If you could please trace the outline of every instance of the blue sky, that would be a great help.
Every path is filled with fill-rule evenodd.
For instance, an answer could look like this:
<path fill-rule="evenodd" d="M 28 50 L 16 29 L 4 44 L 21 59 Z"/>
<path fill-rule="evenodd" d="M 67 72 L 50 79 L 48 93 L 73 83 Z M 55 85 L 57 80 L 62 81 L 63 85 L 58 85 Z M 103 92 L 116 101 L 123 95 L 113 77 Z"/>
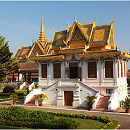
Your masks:
<path fill-rule="evenodd" d="M 0 23 L 0 35 L 4 36 L 9 43 L 10 50 L 15 54 L 19 45 L 20 49 L 21 48 L 21 44 L 24 46 L 31 46 L 34 39 L 39 37 L 41 21 L 41 20 L 43 16 L 43 21 L 46 39 L 47 37 L 49 41 L 51 41 L 53 34 L 52 25 L 54 26 L 54 30 L 56 31 L 63 30 L 67 29 L 67 20 L 70 25 L 72 25 L 74 21 L 74 14 L 76 14 L 76 17 L 77 21 L 83 24 L 87 22 L 93 22 L 95 18 L 96 15 L 97 18 L 96 25 L 99 25 L 110 24 L 115 16 L 114 31 L 115 44 L 117 44 L 121 51 L 125 52 L 127 50 L 130 55 L 130 39 L 129 41 L 130 33 L 130 1 L 106 1 L 108 2 L 102 1 L 54 1 L 47 1 L 49 2 L 43 1 L 4 1 L 0 1 L 0 10 L 1 14 Z M 130 67 L 130 61 L 127 65 L 127 69 L 129 69 Z"/>

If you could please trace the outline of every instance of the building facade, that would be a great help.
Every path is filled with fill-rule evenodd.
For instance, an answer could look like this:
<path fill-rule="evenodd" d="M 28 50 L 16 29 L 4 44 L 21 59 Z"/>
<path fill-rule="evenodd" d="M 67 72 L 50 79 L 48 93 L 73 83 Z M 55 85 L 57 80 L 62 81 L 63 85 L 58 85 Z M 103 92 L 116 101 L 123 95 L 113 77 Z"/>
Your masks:
<path fill-rule="evenodd" d="M 81 107 L 86 107 L 86 97 L 88 92 L 91 96 L 95 96 L 97 97 L 94 101 L 93 109 L 98 109 L 102 108 L 102 110 L 114 110 L 120 106 L 120 102 L 126 98 L 127 94 L 126 66 L 126 65 L 130 58 L 127 52 L 125 53 L 119 50 L 117 47 L 115 48 L 114 38 L 113 27 L 115 20 L 111 23 L 106 25 L 95 26 L 96 16 L 94 22 L 91 23 L 81 24 L 75 19 L 73 25 L 69 25 L 67 21 L 68 28 L 67 30 L 59 31 L 54 31 L 52 41 L 48 45 L 48 51 L 43 51 L 43 54 L 37 51 L 33 57 L 28 58 L 34 61 L 38 64 L 39 68 L 39 90 L 33 89 L 30 94 L 25 98 L 25 104 L 35 95 L 40 93 L 44 93 L 48 96 L 48 100 L 43 102 L 46 104 L 59 105 L 63 106 L 65 105 Z M 99 103 L 98 101 L 104 98 L 104 102 Z M 46 43 L 44 43 L 42 49 L 45 50 Z M 38 43 L 38 41 L 35 41 L 35 47 Z M 41 26 L 41 30 L 44 30 L 43 26 Z M 45 34 L 44 36 L 43 41 L 45 38 Z M 105 103 L 104 107 L 102 104 Z"/>

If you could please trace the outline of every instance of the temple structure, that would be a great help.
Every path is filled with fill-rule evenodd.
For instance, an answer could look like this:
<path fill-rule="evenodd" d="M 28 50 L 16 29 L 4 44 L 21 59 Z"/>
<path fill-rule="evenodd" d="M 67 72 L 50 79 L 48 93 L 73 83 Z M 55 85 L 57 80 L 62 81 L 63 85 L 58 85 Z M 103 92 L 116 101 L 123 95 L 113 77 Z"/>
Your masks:
<path fill-rule="evenodd" d="M 92 96 L 98 96 L 94 101 L 93 110 L 103 110 L 105 111 L 110 110 L 114 110 L 120 106 L 120 102 L 126 98 L 127 94 L 126 67 L 126 65 L 130 58 L 130 55 L 126 52 L 120 51 L 117 47 L 115 48 L 114 38 L 113 27 L 115 20 L 111 23 L 106 25 L 95 26 L 96 19 L 91 23 L 80 24 L 75 18 L 73 25 L 69 25 L 67 21 L 68 26 L 67 30 L 58 31 L 54 31 L 53 37 L 51 42 L 47 42 L 43 31 L 44 29 L 42 23 L 40 36 L 38 40 L 32 46 L 27 56 L 29 60 L 35 61 L 39 67 L 39 84 L 38 82 L 39 89 L 34 89 L 26 96 L 24 104 L 28 104 L 35 94 L 44 93 L 48 96 L 48 100 L 43 103 L 48 104 L 64 106 L 65 105 L 81 107 L 86 107 L 86 97 L 88 92 Z M 35 99 L 35 105 L 37 102 Z M 42 42 L 39 41 L 42 40 Z"/>
<path fill-rule="evenodd" d="M 49 52 L 50 51 L 49 48 L 50 44 L 46 39 L 44 32 L 43 20 L 42 19 L 41 28 L 40 35 L 38 39 L 38 40 L 37 42 L 35 37 L 35 41 L 32 45 L 32 46 L 23 47 L 23 45 L 21 49 L 18 47 L 18 49 L 14 57 L 18 60 L 20 65 L 20 69 L 19 69 L 18 73 L 14 73 L 9 75 L 7 78 L 8 82 L 14 82 L 18 81 L 30 83 L 34 82 L 38 82 L 39 76 L 38 72 L 39 68 L 38 70 L 38 65 L 35 61 L 31 60 L 32 57 L 36 57 L 34 56 L 38 53 L 42 55 L 43 54 L 45 54 Z"/>

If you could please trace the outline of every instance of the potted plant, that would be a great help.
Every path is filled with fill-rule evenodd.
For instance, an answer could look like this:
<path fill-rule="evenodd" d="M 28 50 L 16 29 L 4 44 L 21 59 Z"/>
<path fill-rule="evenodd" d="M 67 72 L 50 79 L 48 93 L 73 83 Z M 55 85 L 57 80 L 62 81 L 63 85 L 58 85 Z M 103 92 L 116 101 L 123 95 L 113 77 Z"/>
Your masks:
<path fill-rule="evenodd" d="M 129 100 L 128 95 L 125 99 L 125 101 L 123 101 L 123 108 L 125 109 L 126 113 L 130 113 L 130 98 Z"/>
<path fill-rule="evenodd" d="M 92 109 L 93 101 L 95 98 L 96 100 L 96 96 L 90 96 L 89 92 L 88 95 L 86 98 L 87 99 L 86 104 L 88 106 L 88 110 Z"/>
<path fill-rule="evenodd" d="M 34 83 L 36 90 L 38 87 L 38 83 Z"/>
<path fill-rule="evenodd" d="M 13 93 L 10 97 L 13 101 L 13 105 L 15 105 L 17 100 L 18 100 L 18 95 Z"/>
<path fill-rule="evenodd" d="M 48 99 L 47 95 L 43 94 L 39 94 L 37 95 L 38 99 L 37 98 L 39 106 L 43 106 L 43 101 L 46 99 Z"/>

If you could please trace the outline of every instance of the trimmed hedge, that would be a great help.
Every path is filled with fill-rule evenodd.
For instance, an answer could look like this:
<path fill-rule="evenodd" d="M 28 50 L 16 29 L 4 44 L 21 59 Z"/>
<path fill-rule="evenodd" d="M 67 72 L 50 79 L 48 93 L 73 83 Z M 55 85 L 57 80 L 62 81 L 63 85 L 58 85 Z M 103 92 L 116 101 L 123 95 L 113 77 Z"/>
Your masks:
<path fill-rule="evenodd" d="M 7 125 L 11 126 L 31 128 L 40 129 L 40 128 L 45 129 L 73 129 L 78 128 L 79 124 L 77 122 L 70 119 L 63 118 L 57 119 L 56 120 L 55 115 L 49 114 L 47 112 L 37 111 L 28 110 L 21 107 L 13 106 L 6 108 L 4 107 L 0 108 L 0 125 Z"/>
<path fill-rule="evenodd" d="M 11 98 L 7 98 L 5 99 L 0 99 L 0 102 L 5 101 L 13 100 Z M 20 99 L 24 98 L 24 96 L 18 96 L 18 99 Z"/>
<path fill-rule="evenodd" d="M 6 93 L 0 92 L 0 96 L 9 96 L 13 94 L 14 93 Z M 24 92 L 22 92 L 16 91 L 15 94 L 17 94 L 19 96 L 23 96 L 24 94 Z"/>

